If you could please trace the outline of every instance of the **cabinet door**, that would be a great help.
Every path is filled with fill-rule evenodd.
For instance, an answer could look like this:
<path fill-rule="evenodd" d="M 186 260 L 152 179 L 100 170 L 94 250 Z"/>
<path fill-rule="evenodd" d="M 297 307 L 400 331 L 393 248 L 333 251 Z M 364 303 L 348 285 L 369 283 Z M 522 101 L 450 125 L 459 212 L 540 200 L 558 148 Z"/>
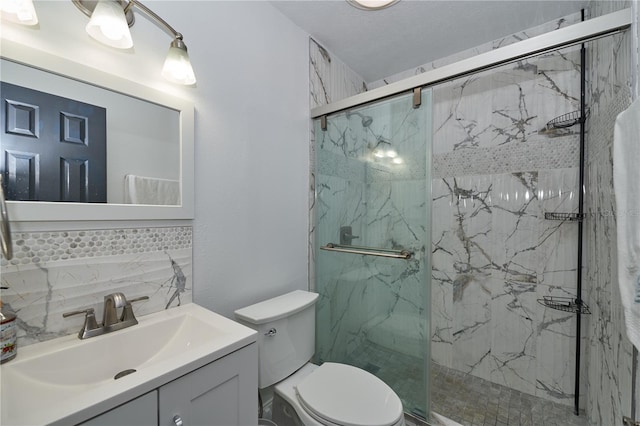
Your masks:
<path fill-rule="evenodd" d="M 116 425 L 139 426 L 155 426 L 158 424 L 157 391 L 154 390 L 107 412 L 91 419 L 81 424 L 81 426 L 111 426 Z"/>
<path fill-rule="evenodd" d="M 255 343 L 241 349 L 159 388 L 159 426 L 175 426 L 181 422 L 185 426 L 244 426 L 257 424 L 258 400 L 258 368 L 257 347 Z"/>

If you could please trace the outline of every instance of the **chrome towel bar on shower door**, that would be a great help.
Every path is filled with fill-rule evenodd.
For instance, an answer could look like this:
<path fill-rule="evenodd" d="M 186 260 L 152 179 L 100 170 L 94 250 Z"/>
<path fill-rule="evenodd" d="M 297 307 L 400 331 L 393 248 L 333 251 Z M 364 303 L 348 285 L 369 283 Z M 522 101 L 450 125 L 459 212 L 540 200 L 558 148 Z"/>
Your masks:
<path fill-rule="evenodd" d="M 413 253 L 407 250 L 399 250 L 367 247 L 346 245 L 341 245 L 330 243 L 319 248 L 323 250 L 340 252 L 356 254 L 377 256 L 391 258 L 410 259 Z"/>

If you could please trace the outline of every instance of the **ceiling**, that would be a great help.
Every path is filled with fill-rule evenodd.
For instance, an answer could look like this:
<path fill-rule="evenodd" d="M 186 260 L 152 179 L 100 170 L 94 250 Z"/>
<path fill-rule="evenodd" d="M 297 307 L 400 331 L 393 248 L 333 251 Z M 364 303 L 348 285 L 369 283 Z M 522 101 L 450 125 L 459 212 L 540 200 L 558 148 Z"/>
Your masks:
<path fill-rule="evenodd" d="M 504 0 L 496 1 L 474 0 L 402 0 L 387 9 L 376 11 L 364 11 L 351 6 L 344 0 L 304 0 L 290 1 L 274 0 L 270 2 L 293 22 L 367 81 L 372 82 L 479 45 L 562 17 L 586 7 L 588 0 Z"/>

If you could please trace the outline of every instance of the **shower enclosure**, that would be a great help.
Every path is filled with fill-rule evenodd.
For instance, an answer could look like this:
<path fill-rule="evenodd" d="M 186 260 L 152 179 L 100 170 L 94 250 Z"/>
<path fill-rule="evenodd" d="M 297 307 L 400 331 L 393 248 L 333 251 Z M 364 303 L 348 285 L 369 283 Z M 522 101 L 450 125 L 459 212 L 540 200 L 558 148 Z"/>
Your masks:
<path fill-rule="evenodd" d="M 429 307 L 430 303 L 430 224 L 431 106 L 431 90 L 423 89 L 332 115 L 325 120 L 315 119 L 316 153 L 316 221 L 315 238 L 316 260 L 316 290 L 320 295 L 317 311 L 316 362 L 334 361 L 355 365 L 376 375 L 393 388 L 403 401 L 405 411 L 426 419 L 429 412 L 427 393 L 429 383 L 430 347 Z"/>
<path fill-rule="evenodd" d="M 611 136 L 595 133 L 585 140 L 585 127 L 604 128 L 601 124 L 615 114 L 593 114 L 603 96 L 612 96 L 610 77 L 590 79 L 599 89 L 586 100 L 585 51 L 579 44 L 629 27 L 628 10 L 584 21 L 580 13 L 534 30 L 542 35 L 516 34 L 512 46 L 485 45 L 486 52 L 311 110 L 315 123 L 316 192 L 314 237 L 316 289 L 322 296 L 318 310 L 316 362 L 337 361 L 356 365 L 376 374 L 398 392 L 408 413 L 427 418 L 435 412 L 464 424 L 584 424 L 585 391 L 593 399 L 593 383 L 614 383 L 617 389 L 629 389 L 630 360 L 619 366 L 600 353 L 594 337 L 603 330 L 601 307 L 608 319 L 611 293 L 588 273 L 582 300 L 581 220 L 594 232 L 607 232 L 599 206 L 609 206 L 598 198 L 589 214 L 583 214 L 581 192 L 602 186 L 610 177 L 609 147 L 597 147 Z M 593 171 L 583 183 L 585 147 L 603 155 L 605 167 Z M 624 73 L 625 68 L 610 65 L 625 58 L 615 49 L 610 61 L 600 65 L 601 51 L 594 59 L 601 74 Z M 422 90 L 422 106 L 415 110 L 408 95 L 389 96 L 417 87 L 430 87 L 433 92 Z M 592 313 L 596 321 L 588 318 L 589 337 L 581 332 L 581 316 Z M 602 281 L 609 285 L 609 263 L 605 261 Z M 601 416 L 600 402 L 590 409 L 592 418 Z M 609 342 L 609 328 L 598 340 Z M 587 348 L 588 365 L 580 353 Z M 604 306 L 598 299 L 603 294 L 608 298 Z M 615 350 L 623 352 L 620 339 Z"/>

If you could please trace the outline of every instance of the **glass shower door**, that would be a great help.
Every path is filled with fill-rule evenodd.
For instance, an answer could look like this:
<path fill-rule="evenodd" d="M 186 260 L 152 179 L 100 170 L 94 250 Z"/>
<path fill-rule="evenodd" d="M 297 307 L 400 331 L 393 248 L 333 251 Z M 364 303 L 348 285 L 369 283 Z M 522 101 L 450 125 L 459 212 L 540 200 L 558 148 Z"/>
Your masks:
<path fill-rule="evenodd" d="M 316 225 L 315 229 L 316 291 L 321 295 L 317 306 L 316 361 L 320 363 L 328 361 L 345 363 L 362 368 L 376 375 L 393 388 L 403 401 L 404 411 L 427 419 L 429 411 L 427 394 L 430 356 L 429 346 L 430 238 L 431 90 L 424 89 L 420 108 L 414 108 L 411 93 L 327 117 L 327 130 L 320 129 L 320 120 L 315 121 L 316 155 Z M 405 259 L 405 250 L 411 253 L 410 259 Z"/>

